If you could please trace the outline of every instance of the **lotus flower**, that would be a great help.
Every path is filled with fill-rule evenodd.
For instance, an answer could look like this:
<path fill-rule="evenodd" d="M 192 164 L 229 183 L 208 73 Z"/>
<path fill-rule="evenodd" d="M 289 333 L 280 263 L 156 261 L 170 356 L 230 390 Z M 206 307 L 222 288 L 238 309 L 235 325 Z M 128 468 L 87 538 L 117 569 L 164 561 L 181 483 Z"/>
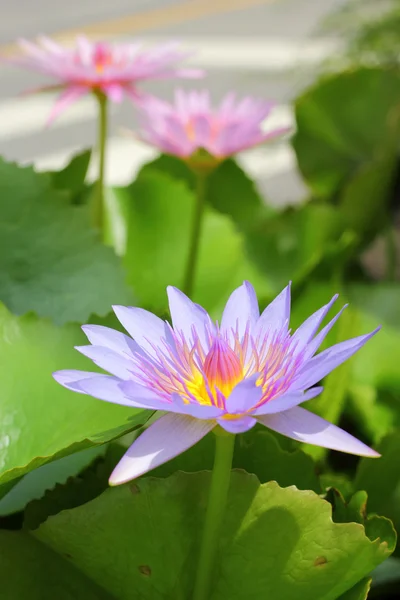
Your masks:
<path fill-rule="evenodd" d="M 237 102 L 233 93 L 228 94 L 217 109 L 212 109 L 208 91 L 195 91 L 185 92 L 177 89 L 175 96 L 175 103 L 171 105 L 162 101 L 150 103 L 142 108 L 142 121 L 139 137 L 145 142 L 158 148 L 163 152 L 185 158 L 190 157 L 200 150 L 204 150 L 213 157 L 221 160 L 248 148 L 258 145 L 287 131 L 287 127 L 264 132 L 263 123 L 273 110 L 274 104 L 268 101 L 246 97 Z"/>
<path fill-rule="evenodd" d="M 37 44 L 22 39 L 19 43 L 26 55 L 13 57 L 8 60 L 14 64 L 44 73 L 58 80 L 59 84 L 46 86 L 35 91 L 42 91 L 59 89 L 63 90 L 52 111 L 48 121 L 53 120 L 64 110 L 81 97 L 90 92 L 100 92 L 115 102 L 120 102 L 125 94 L 135 101 L 143 100 L 146 96 L 137 89 L 137 84 L 143 80 L 177 77 L 198 77 L 202 72 L 195 70 L 181 69 L 173 66 L 189 54 L 182 52 L 174 42 L 146 50 L 141 49 L 141 45 L 129 43 L 114 45 L 102 42 L 92 43 L 83 36 L 78 36 L 75 47 L 71 49 L 63 47 L 46 37 L 40 37 Z"/>
<path fill-rule="evenodd" d="M 143 474 L 185 451 L 217 426 L 233 434 L 248 431 L 258 422 L 279 433 L 299 441 L 363 456 L 379 456 L 376 452 L 349 434 L 299 405 L 321 393 L 323 388 L 316 385 L 330 372 L 360 349 L 377 331 L 339 343 L 315 355 L 322 342 L 339 317 L 343 309 L 318 333 L 321 323 L 338 296 L 313 314 L 292 334 L 289 329 L 290 305 L 290 286 L 284 289 L 260 316 L 255 290 L 247 281 L 232 293 L 225 307 L 220 324 L 213 322 L 205 310 L 174 287 L 168 287 L 168 294 L 172 325 L 140 308 L 116 306 L 114 312 L 130 336 L 99 325 L 87 325 L 82 327 L 92 345 L 76 348 L 111 375 L 77 371 L 59 371 L 54 374 L 55 379 L 66 388 L 116 404 L 167 412 L 138 437 L 112 473 L 110 483 L 115 485 L 126 482 Z"/>

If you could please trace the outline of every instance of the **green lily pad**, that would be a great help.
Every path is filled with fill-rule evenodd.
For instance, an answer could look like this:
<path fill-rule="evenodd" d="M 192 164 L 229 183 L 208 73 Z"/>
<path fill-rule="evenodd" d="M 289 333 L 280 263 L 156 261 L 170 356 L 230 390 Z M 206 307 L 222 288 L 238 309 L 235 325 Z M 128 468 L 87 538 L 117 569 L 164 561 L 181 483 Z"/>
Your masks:
<path fill-rule="evenodd" d="M 35 173 L 31 167 L 22 168 L 0 160 L 0 299 L 14 314 L 21 315 L 33 311 L 39 316 L 51 318 L 57 325 L 72 322 L 85 322 L 91 314 L 107 315 L 112 304 L 129 304 L 132 300 L 132 293 L 124 281 L 124 274 L 120 262 L 111 249 L 103 246 L 98 233 L 89 227 L 87 206 L 71 206 L 69 193 L 54 190 L 51 186 L 51 179 L 49 175 Z"/>
<path fill-rule="evenodd" d="M 259 220 L 246 234 L 246 249 L 250 258 L 258 267 L 273 287 L 275 293 L 281 290 L 291 280 L 294 286 L 300 284 L 309 276 L 328 254 L 333 253 L 342 248 L 343 239 L 343 232 L 340 214 L 334 207 L 327 205 L 308 204 L 296 209 L 290 209 L 273 217 L 267 216 Z"/>
<path fill-rule="evenodd" d="M 26 533 L 6 531 L 0 531 L 0 561 L 1 593 L 4 599 L 15 600 L 25 598 L 32 600 L 73 600 L 113 600 L 112 596 L 103 590 L 79 571 L 65 558 L 55 553 Z"/>
<path fill-rule="evenodd" d="M 61 369 L 71 369 L 93 370 L 93 364 L 74 350 L 74 345 L 81 345 L 86 339 L 78 326 L 69 325 L 61 328 L 31 315 L 19 318 L 12 315 L 0 304 L 0 413 L 0 484 L 15 479 L 48 462 L 87 448 L 103 444 L 126 433 L 146 421 L 150 413 L 110 404 L 67 390 L 53 380 L 51 372 Z"/>
<path fill-rule="evenodd" d="M 49 173 L 53 187 L 58 190 L 66 190 L 72 193 L 73 198 L 75 202 L 78 200 L 79 196 L 85 189 L 85 182 L 91 158 L 92 152 L 91 150 L 85 150 L 75 155 L 74 155 L 70 161 L 62 170 L 50 172 Z"/>
<path fill-rule="evenodd" d="M 295 108 L 296 112 L 297 130 L 293 138 L 293 145 L 296 152 L 300 170 L 316 196 L 332 197 L 361 166 L 375 160 L 386 143 L 390 130 L 390 112 L 397 107 L 400 90 L 400 78 L 398 72 L 392 69 L 370 68 L 358 68 L 347 72 L 331 75 L 318 82 L 297 99 Z"/>
<path fill-rule="evenodd" d="M 240 167 L 235 160 L 231 158 L 224 161 L 209 175 L 206 190 L 206 200 L 214 209 L 223 214 L 230 216 L 240 229 L 245 229 L 267 210 L 255 184 Z M 195 176 L 185 162 L 178 158 L 167 155 L 162 155 L 143 166 L 139 176 L 156 171 L 167 174 L 177 180 L 183 181 L 187 187 L 193 191 L 196 185 Z"/>
<path fill-rule="evenodd" d="M 340 597 L 339 600 L 366 600 L 371 586 L 371 578 L 367 578 L 362 580 L 352 588 Z"/>
<path fill-rule="evenodd" d="M 355 523 L 333 523 L 330 505 L 311 491 L 299 491 L 295 487 L 281 488 L 274 482 L 260 484 L 256 477 L 240 472 L 233 472 L 216 567 L 215 579 L 209 600 L 243 599 L 267 597 L 289 600 L 334 600 L 353 587 L 392 552 L 395 544 L 395 532 L 384 527 L 372 541 L 366 534 L 363 527 Z M 60 555 L 68 555 L 71 563 L 89 578 L 121 600 L 191 598 L 200 540 L 202 533 L 210 474 L 203 472 L 191 475 L 179 473 L 167 479 L 144 478 L 129 485 L 108 490 L 93 501 L 74 509 L 64 511 L 49 519 L 34 532 L 36 537 Z"/>
<path fill-rule="evenodd" d="M 151 171 L 138 178 L 131 188 L 130 218 L 125 263 L 130 281 L 140 302 L 157 310 L 166 309 L 166 288 L 168 284 L 182 288 L 189 247 L 189 240 L 194 204 L 194 194 L 180 181 L 174 180 L 169 176 Z M 194 291 L 194 300 L 210 309 L 226 298 L 232 290 L 232 283 L 243 260 L 243 244 L 240 234 L 236 232 L 233 224 L 230 219 L 208 209 L 204 219 Z"/>
<path fill-rule="evenodd" d="M 282 449 L 274 435 L 262 426 L 258 426 L 250 431 L 236 437 L 233 464 L 233 468 L 242 469 L 251 474 L 255 474 L 261 483 L 274 480 L 281 486 L 295 485 L 300 489 L 310 489 L 320 493 L 321 489 L 313 460 L 298 448 L 291 452 Z M 155 469 L 151 474 L 156 477 L 167 477 L 179 470 L 186 472 L 194 472 L 203 470 L 212 469 L 215 449 L 215 435 L 211 433 L 193 447 L 172 460 Z"/>

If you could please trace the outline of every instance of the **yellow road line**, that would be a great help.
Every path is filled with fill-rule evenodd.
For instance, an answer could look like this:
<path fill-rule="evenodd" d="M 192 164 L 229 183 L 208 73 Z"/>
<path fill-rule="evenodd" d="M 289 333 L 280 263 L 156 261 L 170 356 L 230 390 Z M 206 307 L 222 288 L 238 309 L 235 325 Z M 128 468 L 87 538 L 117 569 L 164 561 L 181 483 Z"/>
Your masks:
<path fill-rule="evenodd" d="M 78 28 L 60 31 L 50 37 L 56 41 L 65 43 L 74 38 L 79 34 L 83 34 L 90 38 L 109 38 L 122 35 L 147 31 L 161 27 L 170 26 L 213 15 L 228 13 L 271 3 L 277 0 L 186 0 L 165 7 L 139 12 L 129 15 L 91 24 Z M 14 43 L 4 45 L 0 45 L 0 53 L 4 56 L 20 53 L 19 46 Z"/>

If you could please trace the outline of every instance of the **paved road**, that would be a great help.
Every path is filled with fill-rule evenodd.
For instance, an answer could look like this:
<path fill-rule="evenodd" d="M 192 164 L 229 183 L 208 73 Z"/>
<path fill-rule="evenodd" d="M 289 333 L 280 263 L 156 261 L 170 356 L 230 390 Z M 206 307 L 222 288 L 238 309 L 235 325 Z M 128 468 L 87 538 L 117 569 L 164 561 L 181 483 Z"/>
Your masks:
<path fill-rule="evenodd" d="M 55 11 L 53 0 L 15 0 L 11 3 L 0 0 L 3 17 L 0 26 L 0 43 L 5 54 L 11 50 L 10 45 L 17 36 L 34 37 L 38 32 L 69 39 L 80 30 L 99 37 L 107 35 L 114 39 L 136 36 L 149 43 L 172 38 L 179 39 L 196 53 L 191 64 L 205 67 L 209 72 L 207 79 L 194 85 L 209 87 L 217 100 L 230 89 L 274 99 L 279 105 L 274 118 L 276 123 L 292 123 L 290 100 L 312 80 L 315 67 L 332 49 L 331 41 L 314 37 L 319 21 L 344 0 L 188 0 L 182 3 L 171 0 L 135 0 L 133 14 L 131 0 L 72 0 L 58 4 Z M 83 147 L 91 145 L 95 138 L 95 113 L 92 101 L 88 98 L 71 109 L 49 130 L 42 127 L 53 99 L 47 96 L 17 98 L 18 93 L 43 82 L 38 75 L 3 66 L 0 70 L 0 153 L 10 159 L 25 162 L 34 162 L 40 168 L 56 167 L 64 163 L 70 154 Z M 242 164 L 257 177 L 262 192 L 275 203 L 296 201 L 306 193 L 295 171 L 293 155 L 286 141 L 276 145 L 251 151 L 241 156 Z M 113 108 L 108 180 L 114 184 L 122 184 L 130 179 L 141 163 L 152 156 L 152 151 L 121 136 L 121 127 L 135 127 L 135 113 L 129 102 Z M 150 91 L 169 98 L 176 82 L 158 82 L 149 86 Z M 181 87 L 190 87 L 193 83 L 183 82 Z"/>

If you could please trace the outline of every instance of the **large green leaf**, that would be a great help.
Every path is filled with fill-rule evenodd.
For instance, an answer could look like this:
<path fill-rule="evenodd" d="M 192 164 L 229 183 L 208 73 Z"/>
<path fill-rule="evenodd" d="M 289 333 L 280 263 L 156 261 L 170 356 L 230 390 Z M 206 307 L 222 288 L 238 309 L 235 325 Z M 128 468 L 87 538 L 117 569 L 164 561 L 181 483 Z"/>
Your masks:
<path fill-rule="evenodd" d="M 247 227 L 253 222 L 266 210 L 261 197 L 254 183 L 241 168 L 234 159 L 226 159 L 208 177 L 206 192 L 206 200 L 214 209 L 231 217 L 238 226 L 242 229 Z M 143 166 L 140 174 L 149 173 L 156 171 L 164 173 L 184 182 L 190 189 L 194 190 L 196 183 L 195 176 L 185 162 L 173 156 L 163 155 Z"/>
<path fill-rule="evenodd" d="M 301 283 L 328 254 L 336 252 L 343 242 L 343 233 L 340 214 L 335 208 L 327 205 L 319 205 L 309 204 L 296 209 L 291 209 L 273 218 L 269 217 L 260 220 L 247 235 L 246 244 L 250 256 L 274 287 L 274 291 L 278 293 L 291 279 L 294 285 Z"/>
<path fill-rule="evenodd" d="M 72 193 L 73 198 L 75 202 L 79 199 L 79 195 L 85 190 L 85 181 L 91 158 L 91 150 L 86 150 L 74 156 L 62 170 L 49 173 L 53 187 L 59 190 L 66 190 Z"/>
<path fill-rule="evenodd" d="M 339 600 L 366 600 L 371 586 L 371 579 L 366 577 L 340 597 Z"/>
<path fill-rule="evenodd" d="M 400 93 L 400 75 L 394 70 L 361 68 L 347 72 L 332 75 L 324 79 L 305 92 L 296 102 L 297 131 L 293 140 L 299 166 L 307 182 L 317 196 L 332 197 L 360 166 L 380 157 L 380 153 L 386 145 L 391 125 L 390 121 L 391 113 L 397 106 Z"/>
<path fill-rule="evenodd" d="M 189 247 L 189 238 L 194 206 L 194 195 L 182 181 L 174 180 L 170 176 L 152 170 L 142 175 L 131 187 L 131 211 L 126 255 L 125 260 L 129 278 L 141 303 L 159 310 L 165 309 L 166 304 L 165 288 L 169 285 L 182 286 Z M 242 276 L 246 270 L 243 252 L 243 240 L 228 217 L 218 214 L 210 209 L 206 211 L 203 225 L 196 279 L 194 289 L 194 300 L 210 309 L 225 300 L 237 282 L 239 272 Z"/>
<path fill-rule="evenodd" d="M 257 476 L 261 483 L 274 480 L 281 486 L 295 485 L 300 489 L 311 489 L 318 493 L 321 489 L 313 460 L 306 454 L 297 448 L 293 451 L 287 451 L 282 449 L 275 437 L 262 426 L 258 426 L 250 431 L 236 438 L 233 462 L 233 468 L 242 469 Z M 212 469 L 215 449 L 214 434 L 211 433 L 193 447 L 174 459 L 154 470 L 151 474 L 158 477 L 167 477 L 179 470 L 187 472 L 193 472 L 208 469 Z"/>
<path fill-rule="evenodd" d="M 56 485 L 65 483 L 68 479 L 76 475 L 97 458 L 105 453 L 107 445 L 102 446 L 98 446 L 84 450 L 43 465 L 37 469 L 28 473 L 18 481 L 13 479 L 10 483 L 17 482 L 10 491 L 1 498 L 0 503 L 0 517 L 8 515 L 24 510 L 27 504 L 33 500 L 41 498 L 46 491 L 52 488 Z"/>
<path fill-rule="evenodd" d="M 52 189 L 50 175 L 36 174 L 31 167 L 22 168 L 17 165 L 0 161 L 0 298 L 13 313 L 20 315 L 32 311 L 43 317 L 50 317 L 57 325 L 72 321 L 85 322 L 92 313 L 105 316 L 113 303 L 129 303 L 133 295 L 124 282 L 124 274 L 118 259 L 110 248 L 103 247 L 97 232 L 90 228 L 87 216 L 87 208 L 83 206 L 71 206 L 67 192 L 59 192 Z"/>
<path fill-rule="evenodd" d="M 332 521 L 330 505 L 311 491 L 299 491 L 295 487 L 281 488 L 274 482 L 261 485 L 255 477 L 241 472 L 233 472 L 218 556 L 216 576 L 210 600 L 243 599 L 267 597 L 289 600 L 334 600 L 351 588 L 392 552 L 395 542 L 395 532 L 386 528 L 372 539 L 367 538 L 362 525 L 351 523 L 336 524 Z M 69 555 L 72 564 L 120 600 L 184 599 L 191 597 L 200 539 L 203 527 L 210 473 L 203 472 L 192 475 L 179 473 L 167 479 L 146 478 L 125 486 L 108 490 L 98 498 L 84 505 L 49 518 L 34 534 L 58 554 Z"/>
<path fill-rule="evenodd" d="M 223 162 L 210 176 L 207 199 L 212 206 L 220 212 L 231 216 L 240 229 L 246 229 L 264 214 L 265 210 L 262 199 L 254 183 L 244 172 L 232 158 Z"/>
<path fill-rule="evenodd" d="M 145 421 L 149 413 L 110 404 L 66 390 L 54 381 L 51 374 L 55 369 L 76 368 L 84 370 L 93 370 L 93 364 L 75 351 L 74 346 L 84 343 L 85 338 L 77 326 L 56 327 L 47 321 L 39 319 L 31 315 L 19 318 L 9 314 L 0 304 L 0 478 L 0 484 L 16 478 L 50 461 L 83 449 L 102 444 L 124 434 Z"/>
<path fill-rule="evenodd" d="M 368 506 L 370 510 L 386 515 L 394 519 L 397 525 L 400 525 L 400 521 L 399 500 L 398 495 L 400 480 L 400 463 L 399 459 L 400 449 L 400 430 L 396 430 L 384 438 L 379 445 L 378 449 L 381 454 L 381 458 L 376 461 L 369 461 L 363 458 L 359 464 L 354 484 L 355 489 L 362 489 L 367 491 L 368 495 Z"/>
<path fill-rule="evenodd" d="M 0 563 L 1 595 L 4 599 L 15 600 L 26 598 L 33 600 L 92 600 L 113 600 L 112 596 L 103 590 L 79 571 L 65 558 L 53 552 L 45 546 L 27 534 L 19 532 L 0 531 Z"/>

